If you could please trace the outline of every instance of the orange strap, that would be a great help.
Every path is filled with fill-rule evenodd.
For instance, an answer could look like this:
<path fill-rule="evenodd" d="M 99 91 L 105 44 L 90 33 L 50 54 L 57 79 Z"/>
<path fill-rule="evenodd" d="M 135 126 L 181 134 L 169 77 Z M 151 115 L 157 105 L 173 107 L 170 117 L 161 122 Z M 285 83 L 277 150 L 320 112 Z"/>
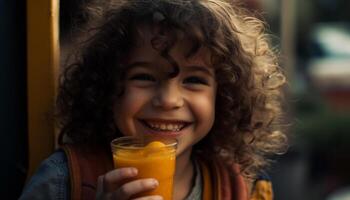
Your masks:
<path fill-rule="evenodd" d="M 70 178 L 71 187 L 71 199 L 81 200 L 81 187 L 82 186 L 81 182 L 80 169 L 78 161 L 77 154 L 76 154 L 71 146 L 72 145 L 65 145 L 61 147 L 64 151 L 67 157 L 68 161 Z"/>
<path fill-rule="evenodd" d="M 203 200 L 213 200 L 212 187 L 212 182 L 209 170 L 207 166 L 204 162 L 199 161 L 199 164 L 201 171 L 203 179 L 203 191 L 202 196 L 203 194 Z"/>
<path fill-rule="evenodd" d="M 203 160 L 199 160 L 199 163 L 203 178 L 203 200 L 248 200 L 249 196 L 248 189 L 243 177 L 240 175 L 238 166 L 234 164 L 230 170 L 221 163 L 217 161 L 206 162 Z"/>
<path fill-rule="evenodd" d="M 240 173 L 240 170 L 238 165 L 237 164 L 233 164 L 232 166 L 231 173 L 231 183 L 233 187 L 231 187 L 232 189 L 232 194 L 233 198 L 231 199 L 240 200 L 248 200 L 250 195 L 249 194 L 248 186 L 247 185 L 243 177 Z"/>

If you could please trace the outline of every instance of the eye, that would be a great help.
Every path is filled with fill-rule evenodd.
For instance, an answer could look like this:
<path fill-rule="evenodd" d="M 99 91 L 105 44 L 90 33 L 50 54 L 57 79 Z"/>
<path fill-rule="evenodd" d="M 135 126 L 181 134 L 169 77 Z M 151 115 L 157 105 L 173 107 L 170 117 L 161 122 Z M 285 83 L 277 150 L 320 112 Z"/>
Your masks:
<path fill-rule="evenodd" d="M 133 80 L 146 81 L 156 81 L 156 80 L 152 75 L 144 73 L 138 73 L 140 74 L 135 74 L 130 77 L 129 80 Z"/>
<path fill-rule="evenodd" d="M 191 76 L 184 79 L 184 81 L 185 84 L 198 84 L 209 85 L 207 80 L 204 78 L 196 76 Z"/>

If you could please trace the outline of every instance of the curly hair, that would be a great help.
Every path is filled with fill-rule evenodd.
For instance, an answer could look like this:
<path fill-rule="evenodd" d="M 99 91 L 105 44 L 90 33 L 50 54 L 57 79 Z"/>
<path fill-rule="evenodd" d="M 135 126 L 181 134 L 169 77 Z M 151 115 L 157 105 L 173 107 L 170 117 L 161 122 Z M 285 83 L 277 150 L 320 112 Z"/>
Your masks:
<path fill-rule="evenodd" d="M 58 121 L 61 129 L 59 143 L 64 143 L 63 136 L 68 136 L 74 143 L 97 144 L 108 145 L 111 139 L 122 135 L 114 124 L 113 115 L 113 102 L 118 101 L 118 97 L 123 94 L 123 77 L 125 70 L 121 62 L 128 54 L 135 42 L 134 33 L 136 27 L 142 24 L 163 26 L 167 29 L 183 33 L 193 41 L 193 46 L 188 55 L 195 53 L 201 46 L 207 47 L 212 55 L 211 60 L 214 67 L 217 79 L 216 113 L 214 125 L 208 135 L 194 147 L 194 151 L 215 157 L 219 156 L 227 162 L 231 161 L 240 164 L 243 174 L 247 177 L 253 177 L 268 164 L 268 156 L 281 152 L 286 145 L 286 137 L 281 129 L 281 103 L 282 97 L 281 86 L 285 83 L 285 78 L 279 67 L 277 55 L 269 45 L 269 37 L 265 32 L 265 24 L 256 18 L 236 3 L 222 0 L 109 0 L 86 6 L 90 13 L 90 23 L 94 28 L 90 30 L 88 38 L 82 46 L 78 57 L 74 63 L 66 67 L 61 76 L 57 101 Z M 176 41 L 176 37 L 172 37 L 172 41 L 166 47 L 161 49 L 160 53 L 166 57 L 168 51 Z M 158 20 L 159 12 L 162 20 Z"/>

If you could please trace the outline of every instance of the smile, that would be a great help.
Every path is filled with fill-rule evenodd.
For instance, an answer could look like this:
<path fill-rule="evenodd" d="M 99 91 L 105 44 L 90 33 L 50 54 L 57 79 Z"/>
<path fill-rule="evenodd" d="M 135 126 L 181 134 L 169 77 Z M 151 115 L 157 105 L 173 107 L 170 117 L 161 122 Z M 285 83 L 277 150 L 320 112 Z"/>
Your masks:
<path fill-rule="evenodd" d="M 156 131 L 164 131 L 169 132 L 167 131 L 174 132 L 178 132 L 180 131 L 190 123 L 184 122 L 164 122 L 154 121 L 142 120 L 143 124 L 145 125 L 149 128 Z"/>

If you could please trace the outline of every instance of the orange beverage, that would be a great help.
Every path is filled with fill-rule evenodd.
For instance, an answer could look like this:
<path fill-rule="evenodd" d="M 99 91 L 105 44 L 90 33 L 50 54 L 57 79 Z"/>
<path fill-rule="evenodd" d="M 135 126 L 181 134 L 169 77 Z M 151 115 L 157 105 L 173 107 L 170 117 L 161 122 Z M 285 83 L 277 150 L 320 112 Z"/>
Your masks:
<path fill-rule="evenodd" d="M 111 145 L 112 147 L 114 164 L 115 168 L 134 167 L 138 169 L 138 174 L 135 179 L 149 178 L 153 178 L 158 179 L 159 185 L 156 189 L 142 193 L 136 197 L 152 195 L 158 195 L 162 196 L 166 200 L 172 200 L 173 188 L 173 178 L 175 170 L 176 148 L 176 140 L 161 141 L 144 142 L 140 139 L 132 137 L 122 137 L 116 139 L 112 141 Z"/>

